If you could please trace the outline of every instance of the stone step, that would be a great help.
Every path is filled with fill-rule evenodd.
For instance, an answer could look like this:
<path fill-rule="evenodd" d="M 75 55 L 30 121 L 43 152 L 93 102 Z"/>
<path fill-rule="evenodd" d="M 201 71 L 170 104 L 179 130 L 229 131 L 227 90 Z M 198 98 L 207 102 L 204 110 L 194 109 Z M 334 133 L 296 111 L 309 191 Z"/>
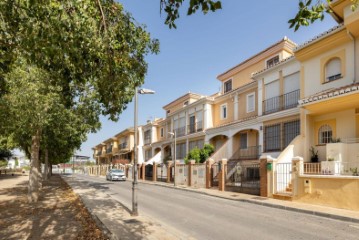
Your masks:
<path fill-rule="evenodd" d="M 273 198 L 276 199 L 281 200 L 292 201 L 292 193 L 290 192 L 286 192 L 284 193 L 279 193 L 273 194 Z"/>

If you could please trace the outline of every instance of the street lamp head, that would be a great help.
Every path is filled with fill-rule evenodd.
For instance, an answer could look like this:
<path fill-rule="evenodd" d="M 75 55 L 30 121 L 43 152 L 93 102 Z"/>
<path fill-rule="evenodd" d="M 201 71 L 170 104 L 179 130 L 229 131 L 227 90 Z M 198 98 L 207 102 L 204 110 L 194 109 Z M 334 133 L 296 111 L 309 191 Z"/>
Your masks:
<path fill-rule="evenodd" d="M 153 90 L 142 88 L 143 89 L 138 89 L 138 93 L 141 94 L 153 94 L 156 92 Z"/>

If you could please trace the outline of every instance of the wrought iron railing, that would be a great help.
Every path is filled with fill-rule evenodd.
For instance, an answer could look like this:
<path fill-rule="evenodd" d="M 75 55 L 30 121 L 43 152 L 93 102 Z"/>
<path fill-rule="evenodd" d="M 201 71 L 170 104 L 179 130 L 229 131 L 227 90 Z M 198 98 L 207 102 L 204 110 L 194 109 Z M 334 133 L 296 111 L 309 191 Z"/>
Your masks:
<path fill-rule="evenodd" d="M 125 141 L 123 144 L 122 142 L 119 146 L 120 149 L 124 149 L 127 148 L 127 144 Z"/>
<path fill-rule="evenodd" d="M 189 135 L 190 134 L 198 132 L 203 130 L 203 123 L 202 121 L 198 121 L 198 122 L 193 124 L 189 124 L 187 127 L 187 131 Z"/>
<path fill-rule="evenodd" d="M 251 146 L 246 148 L 240 149 L 237 150 L 230 159 L 245 160 L 249 159 L 247 160 L 259 159 L 260 155 L 261 155 L 261 151 L 262 147 L 259 145 L 257 146 Z"/>
<path fill-rule="evenodd" d="M 300 98 L 300 89 L 293 91 L 280 96 L 274 97 L 263 101 L 263 113 L 264 115 L 284 110 L 297 107 L 299 98 Z"/>
<path fill-rule="evenodd" d="M 176 133 L 176 137 L 180 137 L 185 135 L 185 125 L 184 127 L 180 127 L 174 130 Z"/>
<path fill-rule="evenodd" d="M 112 146 L 111 146 L 107 148 L 106 151 L 107 154 L 112 152 Z"/>

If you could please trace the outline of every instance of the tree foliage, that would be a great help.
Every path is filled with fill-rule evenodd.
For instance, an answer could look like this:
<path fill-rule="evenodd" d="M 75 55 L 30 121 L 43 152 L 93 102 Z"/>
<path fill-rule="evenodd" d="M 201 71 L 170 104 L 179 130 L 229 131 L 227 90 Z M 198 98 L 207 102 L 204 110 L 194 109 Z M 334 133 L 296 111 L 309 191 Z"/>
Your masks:
<path fill-rule="evenodd" d="M 298 4 L 299 9 L 295 17 L 294 18 L 289 20 L 288 23 L 290 24 L 290 28 L 294 27 L 294 31 L 296 31 L 302 26 L 308 26 L 312 23 L 318 20 L 323 20 L 325 16 L 325 13 L 330 13 L 333 11 L 327 6 L 330 4 L 331 0 L 319 0 L 314 3 L 314 5 L 312 0 L 300 0 Z M 359 0 L 351 0 L 352 3 L 351 8 L 353 11 L 358 7 L 359 1 Z"/>
<path fill-rule="evenodd" d="M 94 132 L 100 127 L 99 114 L 107 115 L 111 120 L 116 120 L 132 99 L 136 87 L 142 85 L 148 68 L 144 57 L 150 53 L 157 53 L 159 49 L 158 41 L 150 38 L 144 27 L 137 24 L 130 14 L 124 11 L 122 5 L 112 0 L 45 0 L 41 1 L 25 0 L 5 0 L 0 2 L 0 117 L 5 120 L 0 128 L 0 132 L 31 156 L 32 165 L 30 173 L 30 189 L 33 181 L 36 192 L 38 178 L 36 169 L 38 165 L 39 155 L 43 158 L 49 154 L 52 163 L 66 162 L 85 139 L 88 132 Z"/>
<path fill-rule="evenodd" d="M 169 28 L 176 28 L 176 26 L 175 21 L 180 17 L 179 10 L 185 0 L 160 0 L 160 5 L 161 11 L 163 10 L 167 14 L 165 22 L 165 24 L 169 26 Z M 214 12 L 217 10 L 222 8 L 221 3 L 221 1 L 207 0 L 190 0 L 187 12 L 187 15 L 191 15 L 195 13 L 199 10 L 206 14 L 210 11 Z"/>

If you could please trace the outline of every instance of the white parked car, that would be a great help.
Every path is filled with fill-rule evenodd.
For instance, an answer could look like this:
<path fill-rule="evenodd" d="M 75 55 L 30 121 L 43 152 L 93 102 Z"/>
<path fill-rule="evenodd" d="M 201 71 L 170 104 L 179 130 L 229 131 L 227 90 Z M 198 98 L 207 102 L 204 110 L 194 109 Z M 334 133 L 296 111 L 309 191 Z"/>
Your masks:
<path fill-rule="evenodd" d="M 126 179 L 126 177 L 124 171 L 116 169 L 111 169 L 111 171 L 110 169 L 106 175 L 106 180 L 110 180 L 111 181 L 116 180 L 125 181 Z"/>

